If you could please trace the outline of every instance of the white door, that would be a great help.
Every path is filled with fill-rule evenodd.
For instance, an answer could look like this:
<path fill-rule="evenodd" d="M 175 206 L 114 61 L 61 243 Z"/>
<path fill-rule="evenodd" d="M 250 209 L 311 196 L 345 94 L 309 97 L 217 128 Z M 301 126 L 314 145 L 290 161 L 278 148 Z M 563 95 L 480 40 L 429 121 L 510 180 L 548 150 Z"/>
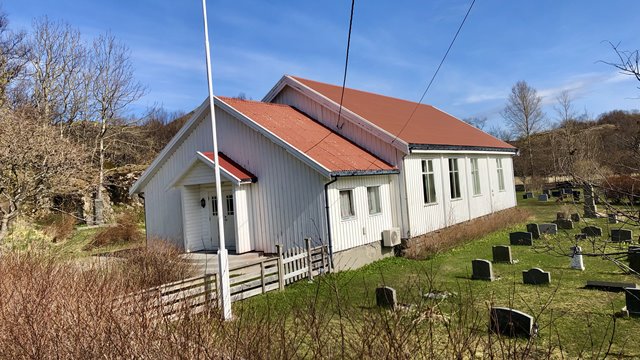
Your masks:
<path fill-rule="evenodd" d="M 226 248 L 229 250 L 235 250 L 236 246 L 235 237 L 235 207 L 232 190 L 222 190 L 222 196 L 224 200 L 222 204 L 223 210 L 223 217 L 225 241 Z M 219 243 L 218 228 L 218 221 L 217 200 L 216 191 L 211 191 L 208 196 L 210 226 L 210 231 L 212 242 L 217 248 Z"/>

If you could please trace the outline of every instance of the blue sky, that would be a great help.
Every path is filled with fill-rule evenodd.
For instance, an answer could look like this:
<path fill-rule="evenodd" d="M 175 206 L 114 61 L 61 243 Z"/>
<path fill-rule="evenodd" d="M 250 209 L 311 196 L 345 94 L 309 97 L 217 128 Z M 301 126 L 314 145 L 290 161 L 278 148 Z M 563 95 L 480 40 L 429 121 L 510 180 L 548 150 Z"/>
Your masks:
<path fill-rule="evenodd" d="M 564 89 L 571 91 L 577 111 L 597 115 L 611 109 L 640 109 L 638 82 L 622 75 L 598 60 L 614 60 L 614 54 L 605 40 L 620 42 L 623 49 L 640 49 L 635 1 L 550 1 L 515 1 L 477 0 L 468 20 L 424 102 L 433 105 L 458 117 L 487 116 L 493 125 L 503 122 L 499 114 L 512 85 L 519 80 L 525 80 L 544 96 L 548 119 L 554 120 L 553 104 L 555 96 Z M 242 93 L 259 101 L 284 73 L 335 84 L 341 84 L 350 0 L 304 1 L 230 1 L 208 0 L 214 74 L 214 92 L 219 95 L 234 96 Z M 64 20 L 81 30 L 86 40 L 109 30 L 130 47 L 138 79 L 147 86 L 148 94 L 136 104 L 135 112 L 158 103 L 171 111 L 189 111 L 201 103 L 207 95 L 200 0 L 118 0 L 100 1 L 78 0 L 12 0 L 0 2 L 14 29 L 29 29 L 33 18 L 47 15 L 50 19 Z M 396 1 L 357 0 L 353 28 L 350 68 L 346 85 L 350 87 L 417 101 L 446 49 L 470 2 L 466 0 Z"/>

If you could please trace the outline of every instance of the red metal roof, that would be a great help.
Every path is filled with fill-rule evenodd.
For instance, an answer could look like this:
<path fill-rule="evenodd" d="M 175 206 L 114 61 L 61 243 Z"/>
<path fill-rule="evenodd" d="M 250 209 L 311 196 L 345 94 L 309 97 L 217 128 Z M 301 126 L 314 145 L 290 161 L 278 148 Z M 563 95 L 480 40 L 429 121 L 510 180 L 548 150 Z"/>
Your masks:
<path fill-rule="evenodd" d="M 513 150 L 513 146 L 494 137 L 430 105 L 421 104 L 416 108 L 416 103 L 400 99 L 363 91 L 346 88 L 344 94 L 343 107 L 351 111 L 409 144 L 439 145 L 475 147 L 503 148 Z M 292 76 L 292 78 L 339 104 L 341 96 L 342 87 Z M 415 114 L 411 115 L 415 108 Z"/>
<path fill-rule="evenodd" d="M 257 178 L 251 173 L 245 169 L 223 153 L 218 151 L 218 156 L 220 163 L 220 167 L 237 178 L 242 182 L 255 182 Z M 214 161 L 214 152 L 203 152 L 202 154 L 206 156 L 209 160 Z"/>
<path fill-rule="evenodd" d="M 292 107 L 287 105 L 250 101 L 224 97 L 217 97 L 227 104 L 268 130 L 281 139 L 297 149 L 333 173 L 350 172 L 393 172 L 398 170 L 375 156 Z"/>

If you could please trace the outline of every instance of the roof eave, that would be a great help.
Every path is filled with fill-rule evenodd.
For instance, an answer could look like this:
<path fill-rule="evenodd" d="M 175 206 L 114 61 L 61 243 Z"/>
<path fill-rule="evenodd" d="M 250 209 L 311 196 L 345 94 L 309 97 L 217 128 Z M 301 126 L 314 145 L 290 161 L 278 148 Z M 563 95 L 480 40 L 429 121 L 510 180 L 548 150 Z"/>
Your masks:
<path fill-rule="evenodd" d="M 408 145 L 411 153 L 430 152 L 470 152 L 493 153 L 503 153 L 516 154 L 518 151 L 518 149 L 514 147 L 510 148 L 483 146 L 454 145 L 436 144 L 417 144 L 413 143 Z"/>
<path fill-rule="evenodd" d="M 382 175 L 399 174 L 399 169 L 379 169 L 377 170 L 345 170 L 333 171 L 329 174 L 333 177 L 358 176 L 377 175 Z"/>

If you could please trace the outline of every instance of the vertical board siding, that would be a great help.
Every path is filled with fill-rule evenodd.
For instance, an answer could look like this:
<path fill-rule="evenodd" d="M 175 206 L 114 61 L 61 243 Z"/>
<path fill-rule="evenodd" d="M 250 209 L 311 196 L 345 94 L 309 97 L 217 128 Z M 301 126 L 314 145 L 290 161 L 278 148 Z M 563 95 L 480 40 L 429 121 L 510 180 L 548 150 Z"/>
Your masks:
<path fill-rule="evenodd" d="M 404 173 L 407 189 L 407 202 L 409 226 L 412 237 L 422 235 L 452 225 L 486 215 L 496 211 L 507 209 L 516 205 L 515 200 L 512 158 L 508 155 L 442 154 L 412 154 L 404 158 Z M 433 160 L 437 202 L 433 204 L 424 204 L 422 185 L 422 171 L 421 162 L 424 158 Z M 448 158 L 458 158 L 461 193 L 463 197 L 452 201 L 450 193 Z M 480 195 L 473 195 L 471 168 L 471 158 L 478 159 L 479 174 L 481 189 Z M 496 161 L 497 156 L 502 158 L 504 173 L 505 191 L 498 191 L 498 183 Z"/>
<path fill-rule="evenodd" d="M 234 194 L 235 216 L 234 216 L 236 224 L 236 240 L 237 244 L 236 251 L 238 253 L 242 253 L 250 251 L 255 247 L 252 244 L 251 237 L 250 210 L 251 204 L 249 201 L 250 185 L 241 185 L 239 186 L 234 186 Z"/>
<path fill-rule="evenodd" d="M 392 228 L 391 198 L 390 193 L 390 177 L 398 175 L 381 175 L 379 176 L 364 176 L 339 178 L 336 182 L 330 185 L 328 191 L 333 251 L 337 252 L 382 240 L 382 231 Z M 352 189 L 355 214 L 353 218 L 343 220 L 341 216 L 339 190 Z M 381 214 L 369 215 L 367 186 L 380 186 L 380 192 Z"/>
<path fill-rule="evenodd" d="M 275 253 L 275 244 L 281 243 L 286 247 L 301 246 L 305 237 L 314 238 L 314 243 L 326 238 L 326 230 L 324 210 L 324 184 L 327 179 L 258 132 L 250 128 L 222 110 L 216 107 L 216 116 L 219 138 L 219 149 L 239 164 L 257 176 L 258 182 L 251 185 L 251 208 L 248 213 L 253 250 Z M 195 157 L 197 151 L 209 151 L 212 147 L 211 130 L 209 117 L 207 113 L 194 129 L 153 176 L 143 190 L 147 201 L 147 226 L 148 236 L 156 236 L 172 240 L 179 247 L 184 247 L 182 205 L 180 189 L 168 187 L 178 174 L 183 173 Z"/>
<path fill-rule="evenodd" d="M 206 237 L 208 236 L 208 231 L 204 231 L 205 229 L 201 220 L 204 216 L 202 208 L 200 204 L 201 194 L 200 187 L 196 185 L 190 185 L 188 186 L 183 186 L 181 191 L 184 216 L 184 235 L 185 251 L 196 251 L 205 249 L 205 242 L 209 244 L 210 240 Z M 208 226 L 208 221 L 205 225 Z"/>
<path fill-rule="evenodd" d="M 271 101 L 273 102 L 292 106 L 303 112 L 312 118 L 360 146 L 390 164 L 395 166 L 397 162 L 395 147 L 385 142 L 356 124 L 351 122 L 343 116 L 341 120 L 342 127 L 340 130 L 336 127 L 338 119 L 337 113 L 314 101 L 296 89 L 287 86 Z"/>

